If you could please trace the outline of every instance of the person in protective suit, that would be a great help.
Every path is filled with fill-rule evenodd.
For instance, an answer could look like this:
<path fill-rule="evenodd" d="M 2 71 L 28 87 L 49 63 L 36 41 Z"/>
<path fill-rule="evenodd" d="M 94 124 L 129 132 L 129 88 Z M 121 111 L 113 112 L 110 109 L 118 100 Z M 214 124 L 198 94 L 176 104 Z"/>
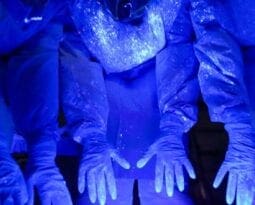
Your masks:
<path fill-rule="evenodd" d="M 196 35 L 195 53 L 200 63 L 198 77 L 201 90 L 204 100 L 208 106 L 211 120 L 215 122 L 221 122 L 225 124 L 225 128 L 229 135 L 229 143 L 224 162 L 220 168 L 213 184 L 214 187 L 218 187 L 228 172 L 228 178 L 226 196 L 227 203 L 232 204 L 235 200 L 237 205 L 250 205 L 254 204 L 255 183 L 255 145 L 254 114 L 254 76 L 254 72 L 255 20 L 254 12 L 255 10 L 255 2 L 247 0 L 243 1 L 237 0 L 216 1 L 208 0 L 191 0 L 192 9 L 191 13 L 193 25 Z"/>
<path fill-rule="evenodd" d="M 20 171 L 19 167 L 14 160 L 11 155 L 11 147 L 14 130 L 13 122 L 12 121 L 10 111 L 8 110 L 4 96 L 3 81 L 4 74 L 3 73 L 4 61 L 0 61 L 0 67 L 1 65 L 0 74 L 0 115 L 1 119 L 0 128 L 0 153 L 1 151 L 0 158 L 0 197 L 1 195 L 0 202 L 2 204 L 25 204 L 28 199 L 28 195 L 27 195 L 25 182 L 21 171 Z"/>
<path fill-rule="evenodd" d="M 4 60 L 1 66 L 1 72 L 5 77 L 1 83 L 5 89 L 1 92 L 0 105 L 1 124 L 0 130 L 1 136 L 0 142 L 1 146 L 0 153 L 1 157 L 0 184 L 0 204 L 18 204 L 22 205 L 26 203 L 32 205 L 34 198 L 34 189 L 37 189 L 41 203 L 45 205 L 52 204 L 72 204 L 65 182 L 55 163 L 56 149 L 56 141 L 58 137 L 58 125 L 57 121 L 58 109 L 58 52 L 59 42 L 62 37 L 62 25 L 57 18 L 58 14 L 62 11 L 64 6 L 63 2 L 56 0 L 43 1 L 15 0 L 2 0 L 0 3 L 0 29 L 1 33 L 0 44 L 0 54 Z M 28 159 L 26 171 L 26 187 L 21 173 L 18 167 L 10 155 L 10 149 L 7 150 L 8 144 L 11 143 L 14 132 L 11 120 L 7 113 L 6 101 L 11 112 L 16 132 L 21 135 L 26 139 L 28 146 Z"/>
<path fill-rule="evenodd" d="M 134 179 L 138 179 L 141 204 L 151 205 L 160 204 L 192 204 L 191 200 L 183 192 L 185 185 L 184 168 L 191 178 L 195 178 L 195 174 L 186 154 L 185 145 L 187 141 L 186 134 L 196 121 L 197 113 L 196 101 L 199 94 L 197 78 L 197 63 L 193 50 L 193 33 L 189 13 L 189 1 L 178 1 L 161 0 L 151 1 L 127 0 L 110 1 L 78 0 L 73 6 L 71 12 L 77 31 L 71 26 L 67 27 L 65 38 L 60 47 L 61 76 L 60 87 L 61 104 L 66 120 L 68 129 L 74 140 L 82 145 L 82 151 L 79 172 L 78 186 L 80 193 L 85 193 L 80 200 L 80 204 L 90 204 L 88 197 L 92 203 L 126 205 L 132 203 L 132 194 Z M 149 160 L 156 155 L 156 160 Z"/>
<path fill-rule="evenodd" d="M 215 180 L 214 187 L 218 186 L 226 173 L 229 172 L 229 177 L 226 198 L 228 203 L 232 203 L 236 197 L 237 204 L 251 204 L 254 197 L 254 140 L 253 138 L 254 134 L 252 110 L 254 88 L 252 80 L 253 75 L 246 75 L 253 68 L 254 44 L 254 7 L 254 1 L 244 1 L 240 2 L 239 0 L 230 1 L 191 0 L 190 12 L 196 36 L 195 52 L 200 64 L 198 77 L 203 97 L 209 108 L 210 116 L 212 121 L 223 122 L 230 138 L 229 148 L 226 154 L 226 158 Z M 119 12 L 122 4 L 117 4 L 115 0 L 113 6 L 107 7 L 113 15 L 115 20 L 122 19 L 132 13 L 130 8 L 133 8 L 133 4 L 125 5 L 124 12 Z M 108 45 L 110 40 L 105 37 L 110 34 L 119 37 L 122 35 L 111 32 L 111 29 L 98 29 L 101 27 L 91 26 L 87 26 L 89 33 L 97 31 L 97 38 L 102 40 L 102 44 Z M 107 59 L 104 61 L 102 57 L 112 53 L 116 46 L 111 47 L 107 52 L 99 55 L 95 54 L 95 50 L 87 46 L 88 51 L 93 54 L 89 57 L 93 62 L 96 57 L 101 56 L 100 62 L 108 63 Z M 122 62 L 128 56 L 124 55 L 118 56 L 114 58 L 118 62 Z M 186 31 L 184 36 L 189 36 L 190 34 L 186 27 L 179 27 L 179 32 Z M 76 24 L 78 21 L 78 28 L 82 28 L 86 21 L 81 23 L 77 15 Z M 102 26 L 106 22 L 106 26 L 111 28 L 105 19 L 97 22 Z M 77 4 L 77 8 L 83 11 L 83 4 L 81 2 Z M 166 37 L 172 40 L 172 33 L 167 33 Z M 83 39 L 87 45 L 90 37 Z M 176 5 L 180 5 L 182 1 L 174 1 Z M 174 19 L 175 15 L 168 15 L 169 19 Z M 84 36 L 86 30 L 80 29 L 80 31 Z M 103 12 L 97 12 L 97 14 L 103 16 Z M 170 10 L 173 11 L 176 7 L 172 6 Z M 109 2 L 105 2 L 104 5 L 109 5 Z M 245 86 L 244 80 L 246 80 L 247 86 Z M 128 45 L 133 44 L 130 40 Z M 90 10 L 94 11 L 95 6 Z M 95 47 L 98 48 L 95 40 Z M 172 58 L 173 63 L 176 58 Z M 185 22 L 184 18 L 180 20 Z M 83 117 L 81 113 L 80 120 Z M 100 49 L 96 50 L 100 53 Z M 92 65 L 96 65 L 95 61 Z"/>

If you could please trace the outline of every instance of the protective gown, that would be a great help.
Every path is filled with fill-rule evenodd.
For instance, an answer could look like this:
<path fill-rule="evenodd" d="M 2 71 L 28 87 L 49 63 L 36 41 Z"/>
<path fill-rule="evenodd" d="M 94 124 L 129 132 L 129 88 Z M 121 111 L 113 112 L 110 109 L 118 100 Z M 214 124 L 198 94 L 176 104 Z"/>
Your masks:
<path fill-rule="evenodd" d="M 34 188 L 38 190 L 39 196 L 42 204 L 71 204 L 71 200 L 63 178 L 55 164 L 56 144 L 58 125 L 57 121 L 58 111 L 58 50 L 59 42 L 62 37 L 62 23 L 58 21 L 57 16 L 62 11 L 64 4 L 59 1 L 51 0 L 47 2 L 43 1 L 35 1 L 39 4 L 34 4 L 28 1 L 23 2 L 18 0 L 7 1 L 4 0 L 0 2 L 0 28 L 1 32 L 0 45 L 0 54 L 5 55 L 6 66 L 1 66 L 1 70 L 4 74 L 4 87 L 5 99 L 8 103 L 13 117 L 16 131 L 25 138 L 28 144 L 28 152 L 29 156 L 27 164 L 26 177 L 29 200 L 28 204 L 33 204 Z M 21 173 L 16 175 L 12 174 L 9 179 L 5 179 L 6 174 L 1 167 L 1 172 L 4 176 L 0 179 L 11 186 L 9 190 L 4 190 L 0 196 L 4 198 L 7 193 L 15 195 L 11 199 L 9 198 L 2 204 L 23 204 L 27 198 L 26 191 L 26 187 L 22 187 L 23 183 L 13 183 L 22 181 Z M 3 142 L 8 132 L 1 127 L 1 137 L 0 141 Z M 6 184 L 1 184 L 0 190 L 6 188 Z M 5 124 L 9 122 L 2 115 Z M 1 149 L 1 156 L 3 156 L 4 149 Z M 23 191 L 22 193 L 17 192 L 17 188 Z M 22 198 L 19 201 L 15 198 Z M 6 164 L 10 166 L 11 162 Z"/>
<path fill-rule="evenodd" d="M 82 193 L 86 187 L 92 202 L 112 204 L 131 204 L 132 196 L 133 179 L 139 179 L 140 200 L 142 204 L 188 204 L 191 202 L 177 190 L 172 198 L 166 197 L 173 195 L 173 188 L 175 180 L 180 191 L 184 190 L 184 182 L 182 166 L 186 168 L 190 176 L 194 178 L 193 170 L 187 158 L 183 142 L 186 138 L 185 133 L 195 124 L 197 112 L 196 103 L 199 92 L 197 80 L 197 65 L 192 46 L 193 35 L 189 13 L 189 1 L 170 1 L 166 0 L 152 1 L 145 7 L 145 13 L 141 21 L 133 24 L 115 21 L 100 1 L 89 0 L 76 2 L 72 11 L 73 17 L 78 33 L 68 27 L 61 49 L 60 93 L 61 103 L 70 133 L 76 141 L 83 145 L 79 174 L 79 189 Z M 166 176 L 166 190 L 160 194 L 155 193 L 153 178 L 156 177 L 155 185 L 156 191 L 160 193 Z M 117 192 L 112 172 L 112 165 L 116 176 Z M 153 155 L 157 156 L 157 164 L 153 161 L 148 162 Z M 116 201 L 111 200 L 109 196 L 106 197 L 106 188 L 113 199 L 117 197 Z M 86 193 L 80 203 L 85 203 Z M 149 152 L 143 157 L 144 152 L 149 148 Z M 117 163 L 111 163 L 111 158 Z M 108 182 L 108 189 L 104 184 Z M 162 171 L 166 168 L 166 174 Z M 156 176 L 154 175 L 156 165 Z"/>
<path fill-rule="evenodd" d="M 14 130 L 14 128 L 11 116 L 6 104 L 5 97 L 4 99 L 3 80 L 4 74 L 2 69 L 5 65 L 5 63 L 0 61 L 0 67 L 1 65 L 0 74 L 0 115 L 1 119 L 0 128 L 0 198 L 0 204 L 24 204 L 28 199 L 28 195 L 26 189 L 25 181 L 23 177 L 22 173 L 19 167 L 13 159 L 10 153 L 11 146 Z"/>
<path fill-rule="evenodd" d="M 254 179 L 255 175 L 255 150 L 254 111 L 254 69 L 255 21 L 255 1 L 250 1 L 228 0 L 224 1 L 200 0 L 192 0 L 192 20 L 197 40 L 195 47 L 195 52 L 200 64 L 198 79 L 204 100 L 208 106 L 211 120 L 217 122 L 223 122 L 229 135 L 229 144 L 225 159 L 214 181 L 214 187 L 218 187 L 226 173 L 228 173 L 228 180 L 226 198 L 228 204 L 232 204 L 235 198 L 237 205 L 252 205 L 254 200 L 255 183 Z"/>

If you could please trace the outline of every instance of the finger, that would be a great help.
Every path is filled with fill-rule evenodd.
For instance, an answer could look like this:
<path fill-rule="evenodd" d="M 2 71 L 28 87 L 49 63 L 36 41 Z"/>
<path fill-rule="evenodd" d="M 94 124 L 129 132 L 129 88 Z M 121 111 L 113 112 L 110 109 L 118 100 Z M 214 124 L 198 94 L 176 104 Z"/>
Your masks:
<path fill-rule="evenodd" d="M 239 183 L 237 187 L 236 200 L 236 205 L 252 205 L 253 197 L 252 190 L 249 189 L 249 187 L 246 187 L 246 182 L 241 182 L 243 183 Z"/>
<path fill-rule="evenodd" d="M 243 202 L 238 204 L 237 202 L 237 205 L 255 205 L 251 202 L 253 202 L 253 197 L 254 193 L 253 195 L 250 190 L 246 189 L 244 193 L 243 192 L 241 202 Z"/>
<path fill-rule="evenodd" d="M 218 188 L 224 178 L 225 174 L 228 172 L 228 168 L 226 166 L 222 165 L 217 174 L 214 181 L 213 186 L 214 188 Z"/>
<path fill-rule="evenodd" d="M 192 165 L 189 160 L 184 160 L 183 164 L 188 173 L 188 175 L 191 177 L 189 178 L 195 179 L 196 177 L 194 169 Z"/>
<path fill-rule="evenodd" d="M 247 195 L 246 193 L 247 202 L 246 200 L 245 205 L 250 205 L 254 204 L 254 195 L 255 197 L 254 189 L 252 188 L 248 188 L 247 191 Z"/>
<path fill-rule="evenodd" d="M 174 169 L 173 171 L 174 167 L 172 166 L 166 165 L 165 168 L 165 175 L 166 191 L 168 196 L 171 197 L 173 196 L 174 186 Z"/>
<path fill-rule="evenodd" d="M 162 161 L 163 160 L 157 159 L 155 170 L 155 191 L 158 193 L 162 191 L 163 182 L 164 172 L 164 165 Z"/>
<path fill-rule="evenodd" d="M 108 186 L 109 193 L 112 199 L 115 200 L 117 198 L 117 194 L 116 183 L 113 170 L 112 167 L 113 166 L 109 166 L 105 173 L 106 177 L 106 181 Z"/>
<path fill-rule="evenodd" d="M 228 178 L 227 191 L 226 196 L 226 200 L 228 204 L 232 204 L 234 201 L 236 192 L 237 180 L 237 175 L 232 172 L 230 172 Z"/>
<path fill-rule="evenodd" d="M 43 197 L 40 197 L 41 205 L 51 205 L 51 197 L 50 196 L 45 194 Z"/>
<path fill-rule="evenodd" d="M 236 204 L 239 205 L 244 205 L 244 201 L 242 196 L 243 194 L 243 189 L 242 191 L 243 187 L 239 184 L 237 187 L 237 191 L 236 196 L 237 194 L 236 199 Z"/>
<path fill-rule="evenodd" d="M 96 185 L 95 172 L 93 171 L 89 171 L 87 175 L 87 180 L 88 194 L 91 202 L 94 203 L 96 202 L 97 196 L 96 189 Z"/>
<path fill-rule="evenodd" d="M 29 198 L 27 187 L 25 182 L 22 176 L 20 176 L 19 181 L 18 180 L 19 186 L 21 188 L 17 188 L 14 193 L 13 198 L 15 202 L 15 205 L 17 204 L 18 205 L 23 205 L 27 203 L 28 201 L 28 196 Z"/>
<path fill-rule="evenodd" d="M 52 197 L 52 205 L 72 205 L 72 201 L 70 196 L 69 193 L 66 193 L 66 195 L 64 195 Z"/>
<path fill-rule="evenodd" d="M 28 198 L 27 191 L 26 189 L 22 189 L 22 188 L 18 190 L 13 197 L 14 199 L 15 205 L 23 205 L 27 203 L 28 202 Z"/>
<path fill-rule="evenodd" d="M 3 205 L 13 205 L 14 203 L 14 201 L 11 195 L 10 195 L 4 200 Z"/>
<path fill-rule="evenodd" d="M 82 165 L 79 170 L 78 179 L 78 189 L 81 194 L 84 192 L 85 186 L 85 176 L 86 170 Z"/>
<path fill-rule="evenodd" d="M 119 165 L 125 169 L 130 169 L 130 165 L 128 161 L 121 157 L 115 152 L 114 151 L 111 155 L 112 159 L 118 163 Z"/>
<path fill-rule="evenodd" d="M 65 181 L 62 181 L 58 183 L 60 184 L 55 188 L 55 190 L 53 194 L 55 194 L 51 197 L 52 205 L 72 205 L 72 202 L 71 197 L 68 190 L 66 186 L 66 182 Z"/>
<path fill-rule="evenodd" d="M 97 186 L 97 192 L 99 203 L 101 205 L 105 205 L 106 201 L 106 188 L 104 171 L 100 171 L 98 175 Z"/>
<path fill-rule="evenodd" d="M 184 189 L 184 179 L 182 165 L 180 163 L 176 163 L 175 166 L 175 174 L 176 178 L 177 186 L 180 192 L 182 192 Z"/>
<path fill-rule="evenodd" d="M 143 168 L 154 155 L 155 153 L 149 150 L 137 163 L 137 165 L 136 163 L 137 168 Z"/>
<path fill-rule="evenodd" d="M 32 182 L 30 181 L 32 180 L 28 180 L 27 184 L 28 198 L 28 203 L 26 204 L 31 205 L 35 204 L 34 203 L 34 187 Z"/>
<path fill-rule="evenodd" d="M 247 189 L 246 192 L 246 194 L 244 194 L 244 205 L 254 205 L 253 201 L 254 197 L 254 192 L 249 189 Z"/>

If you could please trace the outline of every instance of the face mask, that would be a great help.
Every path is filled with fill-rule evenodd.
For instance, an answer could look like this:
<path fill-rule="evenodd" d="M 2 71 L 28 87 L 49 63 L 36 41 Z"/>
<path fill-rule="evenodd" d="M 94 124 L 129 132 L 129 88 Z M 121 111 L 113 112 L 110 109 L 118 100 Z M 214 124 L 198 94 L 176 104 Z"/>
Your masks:
<path fill-rule="evenodd" d="M 138 18 L 142 16 L 144 12 L 144 9 L 149 0 L 104 0 L 106 8 L 110 11 L 113 16 L 114 19 L 121 21 L 130 21 Z"/>

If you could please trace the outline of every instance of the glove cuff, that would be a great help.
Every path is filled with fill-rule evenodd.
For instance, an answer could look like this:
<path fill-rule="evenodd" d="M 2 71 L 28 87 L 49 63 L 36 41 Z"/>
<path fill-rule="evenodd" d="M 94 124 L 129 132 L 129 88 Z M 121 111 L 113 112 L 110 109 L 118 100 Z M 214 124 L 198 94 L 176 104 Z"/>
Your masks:
<path fill-rule="evenodd" d="M 195 124 L 196 120 L 197 119 L 186 118 L 188 117 L 183 116 L 183 117 L 175 115 L 176 114 L 166 113 L 161 116 L 160 125 L 160 130 L 163 132 L 169 132 L 177 134 L 181 134 L 189 131 L 191 127 Z"/>
<path fill-rule="evenodd" d="M 255 131 L 251 124 L 245 123 L 232 123 L 230 124 L 226 124 L 225 127 L 229 135 L 229 147 L 239 147 L 236 149 L 242 149 L 245 151 L 248 147 L 255 150 Z"/>
<path fill-rule="evenodd" d="M 80 142 L 82 144 L 83 148 L 83 152 L 88 153 L 100 153 L 105 151 L 105 150 L 110 148 L 110 146 L 108 142 L 107 143 L 106 135 L 97 130 L 98 131 L 87 133 L 86 133 Z"/>
<path fill-rule="evenodd" d="M 73 140 L 77 142 L 77 143 L 84 144 L 88 138 L 92 135 L 100 134 L 106 136 L 106 131 L 104 130 L 100 127 L 90 126 L 91 125 L 87 123 L 83 123 L 81 124 L 75 128 L 73 129 L 76 131 L 73 131 Z"/>
<path fill-rule="evenodd" d="M 51 138 L 47 138 L 42 141 L 37 143 L 29 144 L 28 147 L 28 153 L 29 155 L 28 160 L 28 164 L 38 167 L 39 166 L 50 166 L 54 164 L 55 164 L 55 160 L 57 148 L 57 143 L 55 139 Z"/>

